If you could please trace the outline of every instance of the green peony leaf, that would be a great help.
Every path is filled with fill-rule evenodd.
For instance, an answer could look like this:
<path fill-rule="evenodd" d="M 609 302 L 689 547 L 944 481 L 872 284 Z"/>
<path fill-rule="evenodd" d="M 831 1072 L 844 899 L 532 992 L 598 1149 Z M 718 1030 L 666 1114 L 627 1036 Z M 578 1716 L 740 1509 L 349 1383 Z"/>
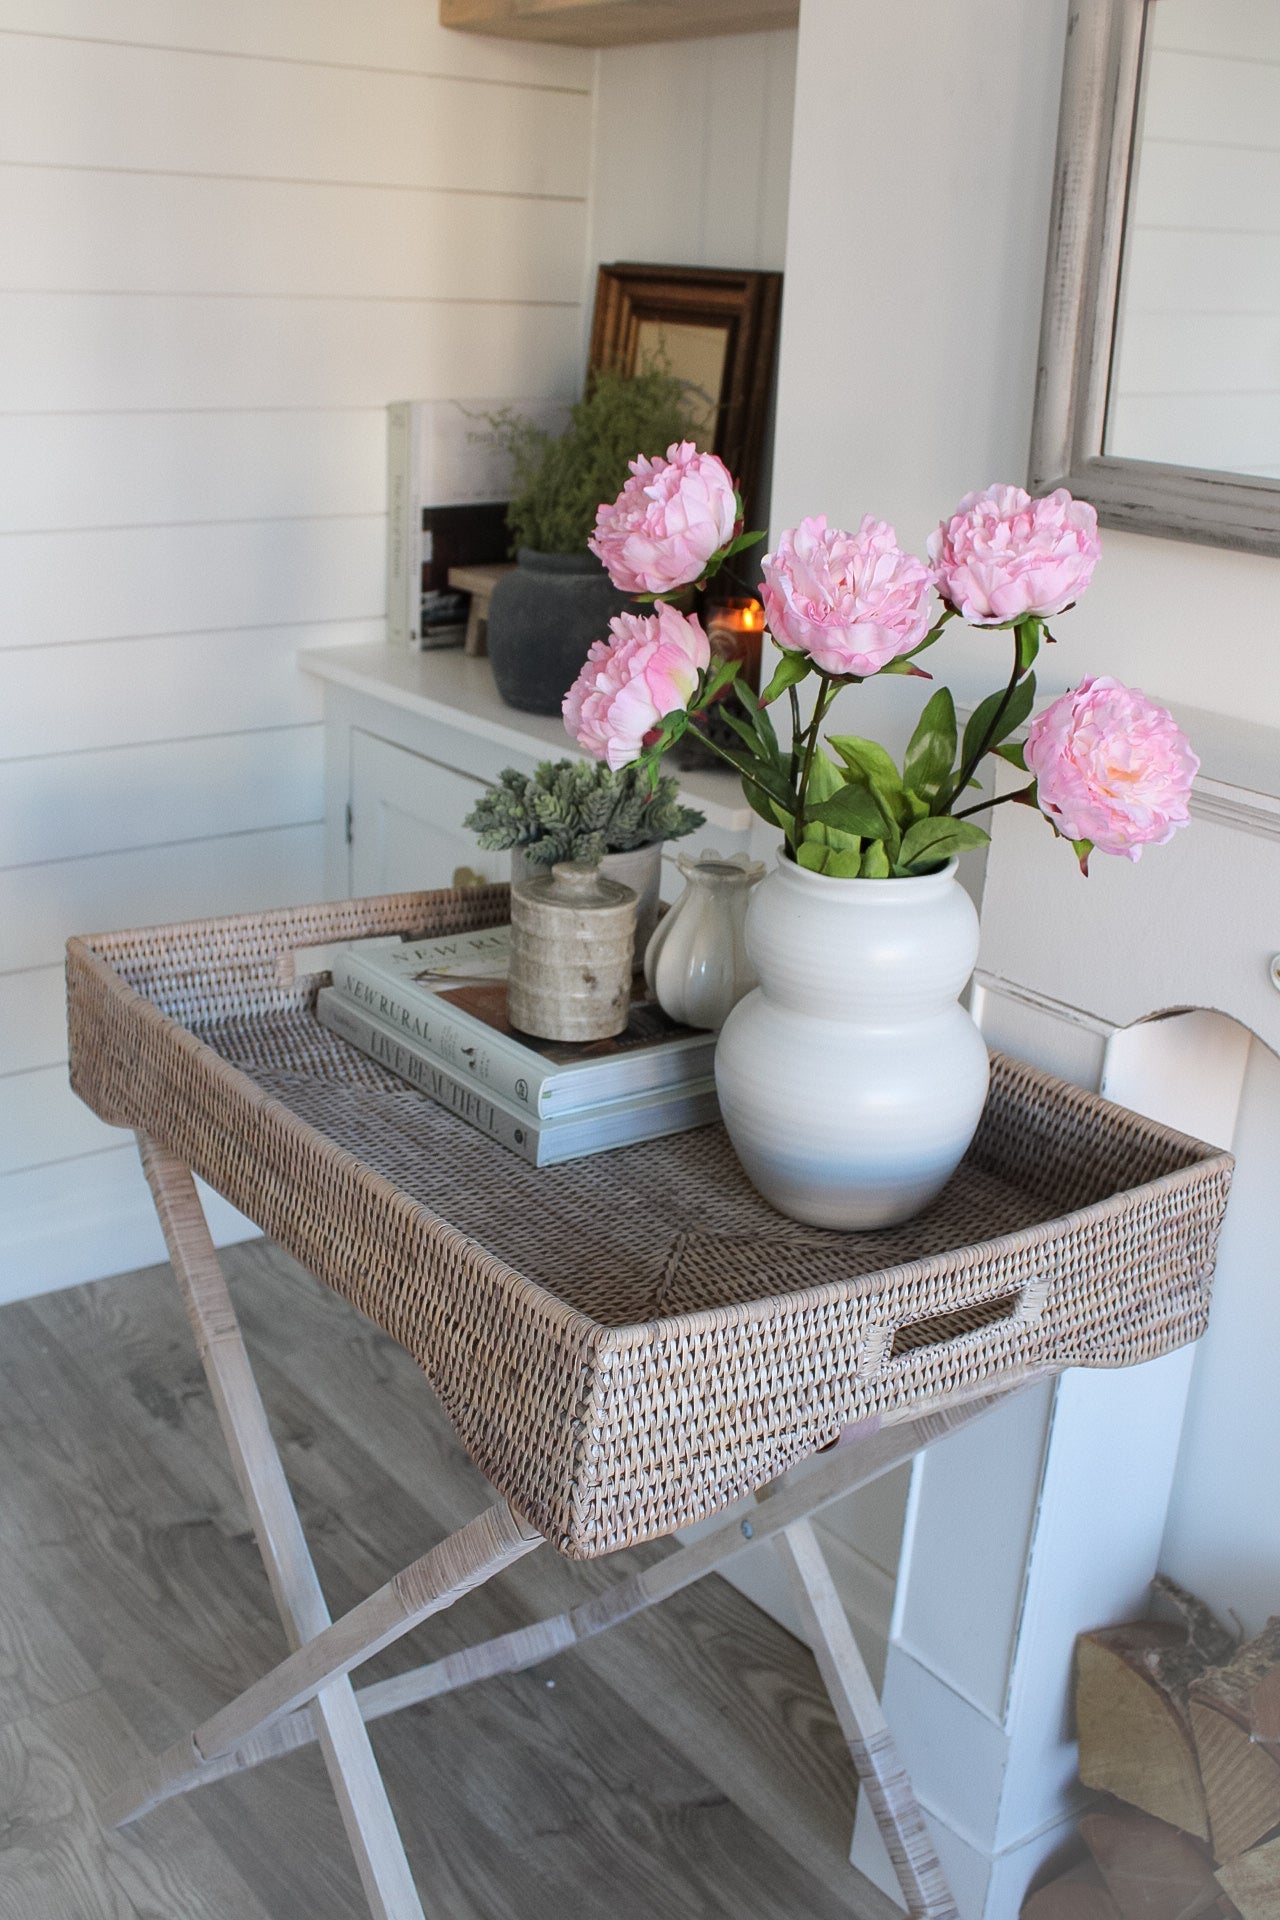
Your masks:
<path fill-rule="evenodd" d="M 809 871 L 818 872 L 824 871 L 829 851 L 826 847 L 807 838 L 796 851 L 796 860 L 799 865 Z"/>
<path fill-rule="evenodd" d="M 895 817 L 900 817 L 906 808 L 903 779 L 889 753 L 876 742 L 857 736 L 831 736 L 829 742 L 847 767 L 867 783 Z"/>
<path fill-rule="evenodd" d="M 877 840 L 866 845 L 863 854 L 861 871 L 864 878 L 889 878 L 891 873 L 890 862 L 883 841 Z"/>
<path fill-rule="evenodd" d="M 809 673 L 811 666 L 810 658 L 803 653 L 784 651 L 775 673 L 760 696 L 760 706 L 768 706 L 789 688 L 801 682 Z"/>
<path fill-rule="evenodd" d="M 1043 630 L 1043 622 L 1037 617 L 1033 616 L 1017 623 L 1015 628 L 1019 671 L 1025 675 L 1034 664 L 1040 647 Z"/>
<path fill-rule="evenodd" d="M 828 853 L 825 871 L 831 876 L 845 878 L 857 878 L 862 868 L 862 855 L 858 849 L 833 849 Z"/>
<path fill-rule="evenodd" d="M 1006 697 L 1005 691 L 986 697 L 972 713 L 965 729 L 961 758 L 965 767 L 981 751 L 990 751 L 1005 740 L 1029 716 L 1035 697 L 1035 676 L 1030 674 L 1014 688 L 1002 713 L 1001 709 Z"/>
<path fill-rule="evenodd" d="M 806 809 L 811 814 L 817 804 L 830 798 L 840 791 L 844 783 L 840 770 L 830 758 L 821 749 L 817 749 L 812 757 L 807 792 L 808 800 L 814 804 Z"/>
<path fill-rule="evenodd" d="M 760 703 L 760 699 L 748 682 L 740 677 L 733 682 L 732 691 L 746 712 L 756 732 L 765 756 L 779 763 L 782 756 L 776 732 L 768 713 Z"/>
<path fill-rule="evenodd" d="M 869 787 L 847 781 L 830 797 L 816 805 L 806 806 L 806 821 L 812 820 L 864 838 L 875 839 L 883 837 L 886 825 L 883 813 Z"/>
<path fill-rule="evenodd" d="M 904 763 L 904 783 L 923 799 L 932 802 L 938 799 L 950 784 L 957 746 L 957 721 L 953 697 L 947 688 L 939 688 L 925 705 L 907 748 Z"/>
<path fill-rule="evenodd" d="M 913 825 L 903 837 L 895 864 L 895 871 L 905 875 L 936 871 L 961 851 L 987 844 L 990 835 L 969 820 L 957 820 L 947 816 L 934 816 Z"/>

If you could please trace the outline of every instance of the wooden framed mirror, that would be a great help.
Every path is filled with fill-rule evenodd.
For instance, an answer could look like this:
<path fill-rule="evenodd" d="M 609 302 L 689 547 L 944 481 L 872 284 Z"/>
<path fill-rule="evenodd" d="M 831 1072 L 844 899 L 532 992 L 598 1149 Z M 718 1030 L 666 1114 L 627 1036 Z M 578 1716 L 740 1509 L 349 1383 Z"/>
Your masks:
<path fill-rule="evenodd" d="M 631 373 L 658 357 L 705 400 L 706 441 L 739 481 L 748 525 L 761 525 L 761 460 L 770 416 L 783 275 L 775 271 L 739 271 L 618 262 L 599 267 L 589 357 L 590 370 L 608 367 Z"/>
<path fill-rule="evenodd" d="M 1071 0 L 1034 413 L 1030 484 L 1036 493 L 1061 484 L 1094 503 L 1104 525 L 1265 553 L 1280 553 L 1280 8 L 1241 0 Z"/>

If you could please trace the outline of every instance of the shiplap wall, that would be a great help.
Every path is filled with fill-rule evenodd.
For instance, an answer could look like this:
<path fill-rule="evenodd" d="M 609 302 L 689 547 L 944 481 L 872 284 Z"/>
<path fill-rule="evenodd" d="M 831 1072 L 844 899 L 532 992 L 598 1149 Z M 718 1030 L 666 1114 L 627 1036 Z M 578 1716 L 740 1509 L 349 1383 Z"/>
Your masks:
<path fill-rule="evenodd" d="M 595 61 L 591 54 L 445 34 L 428 0 L 203 0 L 0 0 L 0 1076 L 0 1298 L 159 1258 L 159 1243 L 131 1145 L 98 1123 L 67 1091 L 60 956 L 68 932 L 317 898 L 322 892 L 319 694 L 293 663 L 298 648 L 381 638 L 384 607 L 384 403 L 407 394 L 571 394 L 580 382 Z M 238 1230 L 230 1209 L 217 1209 L 220 1238 Z"/>
<path fill-rule="evenodd" d="M 316 898 L 322 893 L 319 694 L 293 663 L 298 648 L 380 639 L 384 609 L 384 406 L 390 398 L 488 393 L 569 396 L 579 390 L 596 262 L 604 258 L 780 267 L 784 248 L 795 34 L 763 34 L 597 54 L 444 33 L 425 0 L 0 0 L 0 1300 L 162 1257 L 133 1148 L 94 1120 L 67 1090 L 60 957 L 67 933 Z M 248 1229 L 215 1201 L 219 1239 Z"/>
<path fill-rule="evenodd" d="M 1149 11 L 1136 175 L 1122 287 L 1116 374 L 1106 439 L 1107 451 L 1130 457 L 1266 475 L 1280 474 L 1280 10 L 1251 0 L 1162 0 Z"/>

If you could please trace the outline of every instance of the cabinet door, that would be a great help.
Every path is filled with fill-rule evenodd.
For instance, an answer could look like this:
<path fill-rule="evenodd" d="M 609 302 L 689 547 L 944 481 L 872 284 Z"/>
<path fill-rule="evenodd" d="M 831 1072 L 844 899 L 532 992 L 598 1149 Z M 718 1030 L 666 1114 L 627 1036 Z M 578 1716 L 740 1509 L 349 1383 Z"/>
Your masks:
<path fill-rule="evenodd" d="M 486 783 L 358 729 L 351 730 L 350 839 L 350 883 L 353 896 L 440 888 L 469 883 L 462 873 L 493 880 L 509 879 L 509 854 L 483 851 L 461 823 Z"/>

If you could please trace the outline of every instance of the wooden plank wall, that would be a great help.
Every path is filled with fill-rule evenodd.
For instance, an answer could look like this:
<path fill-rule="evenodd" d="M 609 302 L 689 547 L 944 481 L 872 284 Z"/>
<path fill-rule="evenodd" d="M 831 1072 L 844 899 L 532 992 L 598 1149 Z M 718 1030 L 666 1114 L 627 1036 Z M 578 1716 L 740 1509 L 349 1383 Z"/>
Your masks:
<path fill-rule="evenodd" d="M 73 1099 L 66 1088 L 60 953 L 68 932 L 301 900 L 322 894 L 320 701 L 293 661 L 298 648 L 381 638 L 384 604 L 384 403 L 407 394 L 572 393 L 580 382 L 595 62 L 590 53 L 447 35 L 428 0 L 205 0 L 0 0 L 0 1078 L 0 1297 L 11 1298 L 161 1257 L 131 1149 Z M 220 1209 L 220 1238 L 242 1230 Z"/>

